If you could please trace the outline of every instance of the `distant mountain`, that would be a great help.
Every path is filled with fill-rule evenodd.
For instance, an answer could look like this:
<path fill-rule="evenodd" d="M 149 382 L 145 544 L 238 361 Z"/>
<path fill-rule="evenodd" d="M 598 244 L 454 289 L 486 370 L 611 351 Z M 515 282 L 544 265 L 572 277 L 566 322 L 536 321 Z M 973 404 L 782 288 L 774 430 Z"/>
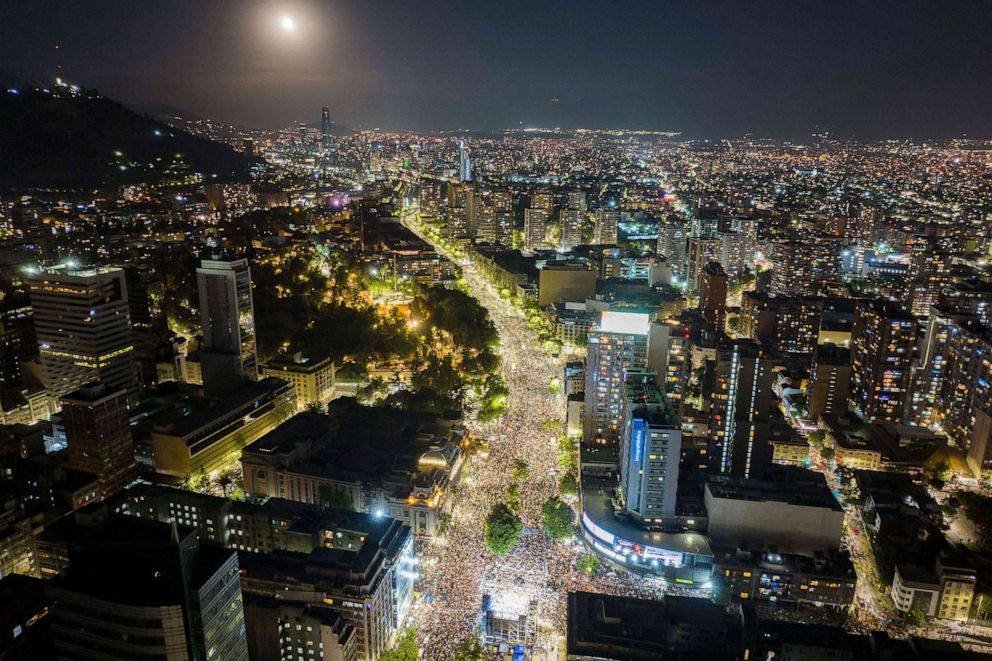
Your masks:
<path fill-rule="evenodd" d="M 135 112 L 92 91 L 70 92 L 66 87 L 47 92 L 32 88 L 21 88 L 16 90 L 0 89 L 0 188 L 90 189 L 111 185 L 180 181 L 199 172 L 208 182 L 247 180 L 252 160 L 228 146 L 194 136 Z"/>
<path fill-rule="evenodd" d="M 24 85 L 25 81 L 19 76 L 11 72 L 4 70 L 0 70 L 0 88 L 4 91 L 11 87 L 18 87 Z"/>
<path fill-rule="evenodd" d="M 177 107 L 165 104 L 153 104 L 149 105 L 129 104 L 128 107 L 138 113 L 149 116 L 166 123 L 183 127 L 185 123 L 205 120 L 205 118 Z M 251 128 L 226 124 L 225 122 L 214 120 L 212 122 L 214 129 L 222 132 L 227 128 L 231 137 L 257 130 Z M 328 130 L 332 136 L 346 137 L 355 134 L 354 130 L 343 125 L 332 122 Z M 320 129 L 322 123 L 318 120 L 305 124 L 310 128 Z"/>
<path fill-rule="evenodd" d="M 202 118 L 194 114 L 177 107 L 165 104 L 138 105 L 132 104 L 127 104 L 128 108 L 139 114 L 146 115 L 162 121 L 179 117 L 189 120 L 197 120 Z"/>

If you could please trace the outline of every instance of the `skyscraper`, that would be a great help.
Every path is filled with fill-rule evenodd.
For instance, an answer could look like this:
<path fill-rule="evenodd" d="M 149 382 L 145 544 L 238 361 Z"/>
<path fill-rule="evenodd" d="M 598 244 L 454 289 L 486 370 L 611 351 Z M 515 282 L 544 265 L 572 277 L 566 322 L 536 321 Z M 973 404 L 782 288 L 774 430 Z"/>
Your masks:
<path fill-rule="evenodd" d="M 619 217 L 619 212 L 613 210 L 601 209 L 596 211 L 595 222 L 595 230 L 593 243 L 603 245 L 615 245 L 617 242 L 617 228 Z"/>
<path fill-rule="evenodd" d="M 647 364 L 648 350 L 649 314 L 638 313 L 603 311 L 598 323 L 589 331 L 586 370 L 584 439 L 588 443 L 594 443 L 599 436 L 607 444 L 615 444 L 619 438 L 624 375 L 627 370 L 643 370 Z"/>
<path fill-rule="evenodd" d="M 711 414 L 710 447 L 711 468 L 718 472 L 736 477 L 760 477 L 771 463 L 772 450 L 769 442 L 772 406 L 772 387 L 775 362 L 764 347 L 749 340 L 722 341 L 717 349 L 716 358 L 713 364 L 713 386 L 710 410 Z"/>
<path fill-rule="evenodd" d="M 73 469 L 96 475 L 99 480 L 101 495 L 106 498 L 123 488 L 137 477 L 134 444 L 128 414 L 126 390 L 110 390 L 102 383 L 91 383 L 61 398 L 63 423 L 68 444 L 68 466 Z"/>
<path fill-rule="evenodd" d="M 748 337 L 756 339 L 778 351 L 793 354 L 801 354 L 811 357 L 816 348 L 821 324 L 823 299 L 817 297 L 801 296 L 780 296 L 770 297 L 763 293 L 748 291 L 743 294 L 739 319 L 742 332 Z"/>
<path fill-rule="evenodd" d="M 91 529 L 69 544 L 69 565 L 64 577 L 56 578 L 46 585 L 52 636 L 57 658 L 150 659 L 189 659 L 245 661 L 248 657 L 237 551 L 200 542 L 194 529 L 118 515 Z"/>
<path fill-rule="evenodd" d="M 101 381 L 110 389 L 124 389 L 133 403 L 139 394 L 135 367 L 124 270 L 118 269 L 73 269 L 64 267 L 56 269 L 47 269 L 30 277 L 30 293 L 40 358 L 46 374 L 46 388 L 51 398 L 58 398 L 92 381 Z"/>
<path fill-rule="evenodd" d="M 719 260 L 719 242 L 714 239 L 703 239 L 691 238 L 688 242 L 686 281 L 686 289 L 690 292 L 698 292 L 703 271 L 708 263 Z"/>
<path fill-rule="evenodd" d="M 647 524 L 662 524 L 665 517 L 674 515 L 681 448 L 681 426 L 677 414 L 668 401 L 663 388 L 656 384 L 656 374 L 652 372 L 627 371 L 622 393 L 620 454 L 620 485 L 625 511 Z"/>
<path fill-rule="evenodd" d="M 378 203 L 372 199 L 361 199 L 356 204 L 356 208 L 362 252 L 372 252 L 378 249 L 381 241 L 380 231 L 381 215 Z"/>
<path fill-rule="evenodd" d="M 914 318 L 893 301 L 878 299 L 871 301 L 862 301 L 857 308 L 851 342 L 852 366 L 850 397 L 852 406 L 867 420 L 899 422 L 903 417 L 910 384 L 913 352 L 916 341 L 916 323 Z"/>
<path fill-rule="evenodd" d="M 148 268 L 131 265 L 124 268 L 126 281 L 135 360 L 137 364 L 142 384 L 149 386 L 154 385 L 157 379 L 156 366 L 157 350 L 160 344 L 165 341 L 169 334 L 168 324 L 163 304 L 165 295 L 163 282 Z"/>
<path fill-rule="evenodd" d="M 203 260 L 197 271 L 197 276 L 203 332 L 203 347 L 201 354 L 204 387 L 208 394 L 224 394 L 237 386 L 239 380 L 257 380 L 256 335 L 250 271 L 246 258 L 227 260 L 219 259 Z"/>
<path fill-rule="evenodd" d="M 566 208 L 583 212 L 588 211 L 586 194 L 584 191 L 574 190 L 572 191 L 568 191 L 566 195 Z"/>
<path fill-rule="evenodd" d="M 447 188 L 447 231 L 449 239 L 475 239 L 478 233 L 480 196 L 476 192 L 474 185 L 470 180 L 458 183 L 450 182 Z"/>
<path fill-rule="evenodd" d="M 535 209 L 529 208 L 524 210 L 524 248 L 528 250 L 542 249 L 547 247 L 546 239 L 547 229 L 547 213 L 542 209 Z"/>
<path fill-rule="evenodd" d="M 321 132 L 323 147 L 327 150 L 329 138 L 330 118 L 329 109 L 326 105 L 321 108 Z"/>
<path fill-rule="evenodd" d="M 553 193 L 547 190 L 538 190 L 532 194 L 531 199 L 530 208 L 544 210 L 547 219 L 551 219 L 553 216 L 555 203 L 554 202 L 555 198 Z"/>
<path fill-rule="evenodd" d="M 459 182 L 467 182 L 472 181 L 472 176 L 470 159 L 465 149 L 464 140 L 459 141 Z"/>
<path fill-rule="evenodd" d="M 436 217 L 441 206 L 441 181 L 435 178 L 421 177 L 419 181 L 419 210 L 421 215 L 427 217 Z"/>
<path fill-rule="evenodd" d="M 21 363 L 37 356 L 38 349 L 33 320 L 33 312 L 28 294 L 16 290 L 0 301 L 0 387 L 13 387 L 21 383 Z"/>
<path fill-rule="evenodd" d="M 689 373 L 689 362 L 691 347 L 690 331 L 687 326 L 675 319 L 670 319 L 663 322 L 655 322 L 651 324 L 649 332 L 647 366 L 658 374 L 658 383 L 662 386 L 669 401 L 677 403 L 682 400 Z"/>
<path fill-rule="evenodd" d="M 937 301 L 941 291 L 952 283 L 951 271 L 952 253 L 934 250 L 932 245 L 928 242 L 920 242 L 914 245 L 911 257 L 910 275 L 911 281 L 909 294 L 911 303 L 908 307 L 914 316 L 921 318 L 927 317 L 931 308 Z"/>
<path fill-rule="evenodd" d="M 806 394 L 809 416 L 814 421 L 824 414 L 840 416 L 846 413 L 851 371 L 851 359 L 849 349 L 830 344 L 822 344 L 817 347 L 806 390 Z"/>
<path fill-rule="evenodd" d="M 562 227 L 561 238 L 561 245 L 562 249 L 569 251 L 582 242 L 582 223 L 586 212 L 580 210 L 566 209 L 561 211 L 561 223 Z"/>
<path fill-rule="evenodd" d="M 690 227 L 685 223 L 666 219 L 659 228 L 659 235 L 656 249 L 659 254 L 665 256 L 672 269 L 674 278 L 684 282 L 686 274 L 687 243 Z"/>
<path fill-rule="evenodd" d="M 719 262 L 710 262 L 703 270 L 700 278 L 699 297 L 699 306 L 706 324 L 717 333 L 724 333 L 726 321 L 727 285 L 728 276 Z"/>
<path fill-rule="evenodd" d="M 973 315 L 952 313 L 935 306 L 931 311 L 928 327 L 924 339 L 921 360 L 916 370 L 912 409 L 916 421 L 943 432 L 956 445 L 966 451 L 969 466 L 977 477 L 985 476 L 992 467 L 992 331 Z"/>
<path fill-rule="evenodd" d="M 803 241 L 796 239 L 788 239 L 775 242 L 772 257 L 774 264 L 771 276 L 770 292 L 777 296 L 785 296 L 806 294 L 811 292 L 814 281 L 814 268 L 812 251 L 818 249 Z"/>
<path fill-rule="evenodd" d="M 502 211 L 511 212 L 513 207 L 513 200 L 511 192 L 506 189 L 497 189 L 492 191 L 491 198 L 492 205 L 497 212 Z"/>

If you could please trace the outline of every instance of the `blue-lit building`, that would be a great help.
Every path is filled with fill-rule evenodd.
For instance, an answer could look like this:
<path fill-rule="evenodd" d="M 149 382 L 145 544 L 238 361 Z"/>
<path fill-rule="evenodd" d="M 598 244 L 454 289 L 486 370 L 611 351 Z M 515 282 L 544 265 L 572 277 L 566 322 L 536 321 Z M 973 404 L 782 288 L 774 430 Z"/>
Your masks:
<path fill-rule="evenodd" d="M 681 429 L 677 414 L 669 403 L 663 388 L 657 384 L 657 375 L 653 372 L 627 372 L 623 394 L 621 435 L 620 444 L 620 496 L 625 509 L 632 517 L 657 526 L 664 525 L 664 519 L 675 514 L 676 496 L 681 445 Z"/>

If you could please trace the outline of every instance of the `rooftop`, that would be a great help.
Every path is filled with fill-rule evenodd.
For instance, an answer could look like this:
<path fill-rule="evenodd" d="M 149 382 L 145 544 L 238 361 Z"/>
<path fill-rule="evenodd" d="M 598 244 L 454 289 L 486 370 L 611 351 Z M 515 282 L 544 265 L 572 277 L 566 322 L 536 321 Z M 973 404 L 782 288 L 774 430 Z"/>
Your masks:
<path fill-rule="evenodd" d="M 779 471 L 778 479 L 768 480 L 733 478 L 712 476 L 705 487 L 712 497 L 737 500 L 745 500 L 757 502 L 776 501 L 798 506 L 826 508 L 842 512 L 842 508 L 827 485 L 823 475 L 812 471 Z"/>

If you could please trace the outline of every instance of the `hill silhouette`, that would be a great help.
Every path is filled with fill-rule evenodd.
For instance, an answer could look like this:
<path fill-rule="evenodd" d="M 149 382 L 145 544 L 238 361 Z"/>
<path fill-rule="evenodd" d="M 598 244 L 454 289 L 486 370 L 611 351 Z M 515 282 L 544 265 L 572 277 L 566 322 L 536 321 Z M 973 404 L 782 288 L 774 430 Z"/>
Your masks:
<path fill-rule="evenodd" d="M 195 136 L 137 113 L 90 90 L 75 91 L 62 87 L 48 91 L 36 88 L 0 89 L 0 189 L 89 189 L 123 184 L 189 182 L 201 175 L 205 182 L 239 181 L 248 179 L 252 160 L 228 146 Z"/>

